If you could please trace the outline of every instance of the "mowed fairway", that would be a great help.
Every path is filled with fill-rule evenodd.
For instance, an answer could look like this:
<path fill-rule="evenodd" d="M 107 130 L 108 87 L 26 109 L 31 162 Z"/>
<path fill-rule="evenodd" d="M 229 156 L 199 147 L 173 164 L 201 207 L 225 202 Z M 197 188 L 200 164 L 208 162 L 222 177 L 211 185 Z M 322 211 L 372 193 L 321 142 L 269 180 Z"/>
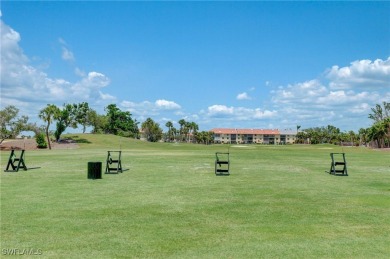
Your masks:
<path fill-rule="evenodd" d="M 42 257 L 65 258 L 123 258 L 130 257 L 153 258 L 390 258 L 390 152 L 369 150 L 365 148 L 343 148 L 331 145 L 301 145 L 279 146 L 243 145 L 231 146 L 231 176 L 214 176 L 215 151 L 226 152 L 228 145 L 205 145 L 160 143 L 150 143 L 113 136 L 81 134 L 76 137 L 81 142 L 78 149 L 64 150 L 39 150 L 26 152 L 26 166 L 39 168 L 15 173 L 3 172 L 10 152 L 1 152 L 1 242 L 2 256 L 7 249 L 39 249 Z M 92 161 L 102 161 L 104 171 L 107 150 L 118 150 L 120 144 L 122 151 L 122 166 L 128 170 L 120 174 L 103 174 L 102 180 L 87 180 L 87 162 Z M 346 152 L 349 177 L 333 176 L 326 173 L 330 166 L 330 152 Z"/>

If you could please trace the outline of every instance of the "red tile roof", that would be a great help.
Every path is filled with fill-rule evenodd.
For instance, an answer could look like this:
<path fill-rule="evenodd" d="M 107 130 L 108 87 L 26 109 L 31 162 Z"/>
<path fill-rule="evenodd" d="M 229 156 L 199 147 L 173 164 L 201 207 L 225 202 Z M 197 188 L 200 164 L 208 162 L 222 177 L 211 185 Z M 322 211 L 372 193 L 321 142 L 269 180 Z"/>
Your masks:
<path fill-rule="evenodd" d="M 248 134 L 269 135 L 273 134 L 275 135 L 279 135 L 280 133 L 278 129 L 242 129 L 224 128 L 215 128 L 210 130 L 210 131 L 215 133 L 216 134 Z"/>

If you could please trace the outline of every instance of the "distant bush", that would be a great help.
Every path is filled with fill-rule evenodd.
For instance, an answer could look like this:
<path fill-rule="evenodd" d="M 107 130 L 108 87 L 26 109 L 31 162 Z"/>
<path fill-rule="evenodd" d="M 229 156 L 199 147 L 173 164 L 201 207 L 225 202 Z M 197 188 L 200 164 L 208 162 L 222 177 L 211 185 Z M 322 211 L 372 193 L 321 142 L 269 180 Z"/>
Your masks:
<path fill-rule="evenodd" d="M 47 143 L 45 138 L 45 134 L 41 133 L 37 133 L 35 137 L 36 139 L 37 147 L 40 148 L 47 148 Z"/>

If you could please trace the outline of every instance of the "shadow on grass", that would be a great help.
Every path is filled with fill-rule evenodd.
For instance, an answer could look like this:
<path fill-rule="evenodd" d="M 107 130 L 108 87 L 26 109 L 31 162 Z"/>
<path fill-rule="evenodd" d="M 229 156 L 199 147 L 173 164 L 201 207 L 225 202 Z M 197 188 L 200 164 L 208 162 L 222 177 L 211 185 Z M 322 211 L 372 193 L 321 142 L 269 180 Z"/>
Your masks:
<path fill-rule="evenodd" d="M 327 173 L 333 176 L 348 176 L 348 174 L 342 173 L 332 173 L 328 171 L 324 171 Z"/>
<path fill-rule="evenodd" d="M 4 172 L 15 172 L 22 171 L 26 171 L 34 169 L 39 169 L 42 167 L 30 167 L 25 170 L 21 168 L 17 171 L 18 170 L 4 170 Z"/>
<path fill-rule="evenodd" d="M 80 138 L 79 136 L 75 135 L 76 136 L 71 136 L 67 137 L 67 139 L 61 141 L 67 142 L 80 143 L 89 144 L 93 143 L 88 140 L 84 138 Z"/>
<path fill-rule="evenodd" d="M 113 172 L 108 171 L 107 173 L 107 171 L 103 174 L 120 174 L 126 171 L 131 170 L 129 169 L 123 169 L 120 171 L 111 171 Z"/>

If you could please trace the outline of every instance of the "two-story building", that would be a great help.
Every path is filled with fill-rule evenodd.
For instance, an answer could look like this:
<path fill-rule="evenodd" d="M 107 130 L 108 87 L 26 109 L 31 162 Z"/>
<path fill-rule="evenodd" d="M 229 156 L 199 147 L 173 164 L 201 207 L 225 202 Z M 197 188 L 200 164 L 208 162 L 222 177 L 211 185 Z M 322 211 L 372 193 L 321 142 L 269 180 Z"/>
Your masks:
<path fill-rule="evenodd" d="M 221 128 L 215 128 L 209 131 L 214 132 L 214 143 L 231 144 L 253 144 L 251 143 L 260 144 L 277 144 L 284 143 L 282 144 L 290 143 L 294 143 L 296 134 L 293 132 L 288 130 L 280 131 L 277 129 L 243 129 Z"/>
<path fill-rule="evenodd" d="M 291 129 L 280 130 L 280 142 L 284 144 L 288 144 L 295 143 L 296 139 L 296 137 L 297 131 L 295 131 Z"/>

